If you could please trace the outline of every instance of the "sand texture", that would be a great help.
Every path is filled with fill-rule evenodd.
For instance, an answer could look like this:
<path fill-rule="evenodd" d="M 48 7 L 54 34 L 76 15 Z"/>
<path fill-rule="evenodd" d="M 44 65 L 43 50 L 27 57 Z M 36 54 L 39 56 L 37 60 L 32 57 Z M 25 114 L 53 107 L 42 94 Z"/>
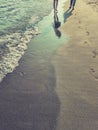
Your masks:
<path fill-rule="evenodd" d="M 68 9 L 70 1 L 64 3 L 60 5 L 64 10 L 58 8 L 58 15 L 62 26 L 56 30 L 53 27 L 53 23 L 55 20 L 54 15 L 54 11 L 47 16 L 41 21 L 38 23 L 41 33 L 29 43 L 28 48 L 26 52 L 20 61 L 19 66 L 15 69 L 13 73 L 8 74 L 0 84 L 0 130 L 98 130 L 98 4 L 97 0 L 77 0 L 74 12 L 69 10 Z M 59 32 L 59 38 L 58 36 L 56 32 Z M 61 3 L 64 1 L 62 0 Z"/>
<path fill-rule="evenodd" d="M 64 10 L 65 11 L 64 16 L 64 24 L 61 28 L 61 29 L 65 34 L 69 35 L 69 39 L 68 43 L 63 45 L 57 52 L 55 56 L 52 61 L 56 70 L 56 79 L 57 79 L 56 83 L 57 87 L 56 86 L 56 91 L 59 97 L 61 105 L 60 106 L 60 112 L 58 118 L 57 129 L 55 130 L 97 130 L 98 128 L 98 12 L 96 11 L 98 6 L 96 5 L 96 7 L 92 7 L 90 0 L 88 1 L 80 0 L 76 2 L 75 10 L 72 12 L 67 10 L 69 6 L 69 2 L 65 3 Z M 95 4 L 98 4 L 96 0 Z"/>

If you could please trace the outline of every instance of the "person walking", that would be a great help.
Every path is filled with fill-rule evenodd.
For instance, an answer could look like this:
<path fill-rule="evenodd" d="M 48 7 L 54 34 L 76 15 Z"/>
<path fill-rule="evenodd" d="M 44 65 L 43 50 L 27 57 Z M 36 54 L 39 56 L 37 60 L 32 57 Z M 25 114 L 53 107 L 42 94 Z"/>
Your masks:
<path fill-rule="evenodd" d="M 58 0 L 54 0 L 53 7 L 54 5 L 54 11 L 57 12 L 58 12 L 57 9 L 58 4 Z"/>
<path fill-rule="evenodd" d="M 74 5 L 75 7 L 76 0 L 70 0 L 70 5 L 69 9 L 73 8 L 71 9 L 74 10 Z"/>

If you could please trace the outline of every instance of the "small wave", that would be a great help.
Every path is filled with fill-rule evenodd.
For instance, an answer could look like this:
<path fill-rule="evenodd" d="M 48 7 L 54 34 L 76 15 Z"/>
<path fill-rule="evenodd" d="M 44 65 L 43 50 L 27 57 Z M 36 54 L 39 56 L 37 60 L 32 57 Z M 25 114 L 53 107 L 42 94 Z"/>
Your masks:
<path fill-rule="evenodd" d="M 15 33 L 1 37 L 0 40 L 0 82 L 2 81 L 5 76 L 9 73 L 13 72 L 13 71 L 15 68 L 16 67 L 20 64 L 18 63 L 21 58 L 25 52 L 26 48 L 27 50 L 27 45 L 33 37 L 34 37 L 39 34 L 38 28 L 36 27 L 35 27 L 32 29 L 26 30 L 23 34 L 19 33 Z"/>

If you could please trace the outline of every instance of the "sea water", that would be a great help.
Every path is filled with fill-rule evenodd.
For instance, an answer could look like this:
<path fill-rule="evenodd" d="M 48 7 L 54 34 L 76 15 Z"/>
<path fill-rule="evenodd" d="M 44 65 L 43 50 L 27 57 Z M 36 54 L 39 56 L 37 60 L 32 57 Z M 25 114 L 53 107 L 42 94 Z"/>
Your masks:
<path fill-rule="evenodd" d="M 53 1 L 49 0 L 16 0 L 0 0 L 0 83 L 2 80 L 6 75 L 7 74 L 13 72 L 14 68 L 20 64 L 18 63 L 27 48 L 27 44 L 31 41 L 32 38 L 39 34 L 39 31 L 37 26 L 36 25 L 42 18 L 50 12 L 53 6 Z"/>

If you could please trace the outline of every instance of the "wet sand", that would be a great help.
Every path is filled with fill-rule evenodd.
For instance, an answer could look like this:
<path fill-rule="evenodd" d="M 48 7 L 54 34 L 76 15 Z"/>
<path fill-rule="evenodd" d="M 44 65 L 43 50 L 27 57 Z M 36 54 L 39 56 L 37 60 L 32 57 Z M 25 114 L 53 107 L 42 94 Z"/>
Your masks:
<path fill-rule="evenodd" d="M 54 31 L 50 21 L 51 18 L 46 17 L 44 22 L 47 23 L 40 22 L 39 25 L 42 31 L 42 34 L 38 36 L 29 43 L 28 49 L 23 57 L 20 61 L 20 66 L 16 68 L 14 72 L 8 75 L 0 85 L 0 129 L 3 130 L 97 130 L 98 128 L 98 68 L 97 70 L 98 62 L 97 52 L 98 40 L 98 32 L 97 34 L 98 22 L 98 13 L 94 11 L 91 7 L 81 0 L 77 1 L 76 8 L 73 12 L 66 12 L 69 2 L 65 3 L 64 8 L 65 13 L 61 14 L 63 22 L 63 26 L 61 26 L 60 30 L 62 37 L 58 38 Z M 66 35 L 68 35 L 70 40 L 67 43 L 67 39 Z M 65 35 L 62 34 L 65 33 Z"/>
<path fill-rule="evenodd" d="M 52 61 L 54 65 L 56 72 L 56 91 L 58 95 L 60 102 L 60 112 L 58 117 L 57 126 L 56 130 L 97 130 L 98 128 L 98 29 L 98 17 L 97 7 L 96 9 L 89 5 L 92 5 L 90 4 L 86 4 L 86 2 L 82 0 L 78 0 L 76 4 L 75 10 L 73 12 L 67 11 L 67 10 L 69 6 L 69 2 L 65 3 L 64 9 L 65 11 L 64 15 L 65 21 L 64 19 L 64 24 L 61 28 L 62 31 L 69 35 L 69 42 L 60 48 L 59 49 L 56 54 Z"/>
<path fill-rule="evenodd" d="M 53 56 L 55 52 L 61 45 L 65 43 L 67 39 L 65 35 L 61 33 L 58 29 L 53 28 L 53 25 L 55 20 L 53 10 L 50 15 L 45 17 L 38 25 L 40 30 L 40 34 L 29 43 L 28 48 L 25 54 L 20 61 L 18 66 L 13 73 L 7 75 L 3 81 L 0 85 L 0 130 L 55 130 L 58 114 L 60 110 L 60 102 L 57 94 L 55 90 L 56 86 L 55 70 L 52 64 L 51 63 L 51 59 Z M 58 33 L 62 35 L 61 37 L 58 36 L 56 32 L 60 32 Z M 60 17 L 62 18 L 63 13 Z"/>

